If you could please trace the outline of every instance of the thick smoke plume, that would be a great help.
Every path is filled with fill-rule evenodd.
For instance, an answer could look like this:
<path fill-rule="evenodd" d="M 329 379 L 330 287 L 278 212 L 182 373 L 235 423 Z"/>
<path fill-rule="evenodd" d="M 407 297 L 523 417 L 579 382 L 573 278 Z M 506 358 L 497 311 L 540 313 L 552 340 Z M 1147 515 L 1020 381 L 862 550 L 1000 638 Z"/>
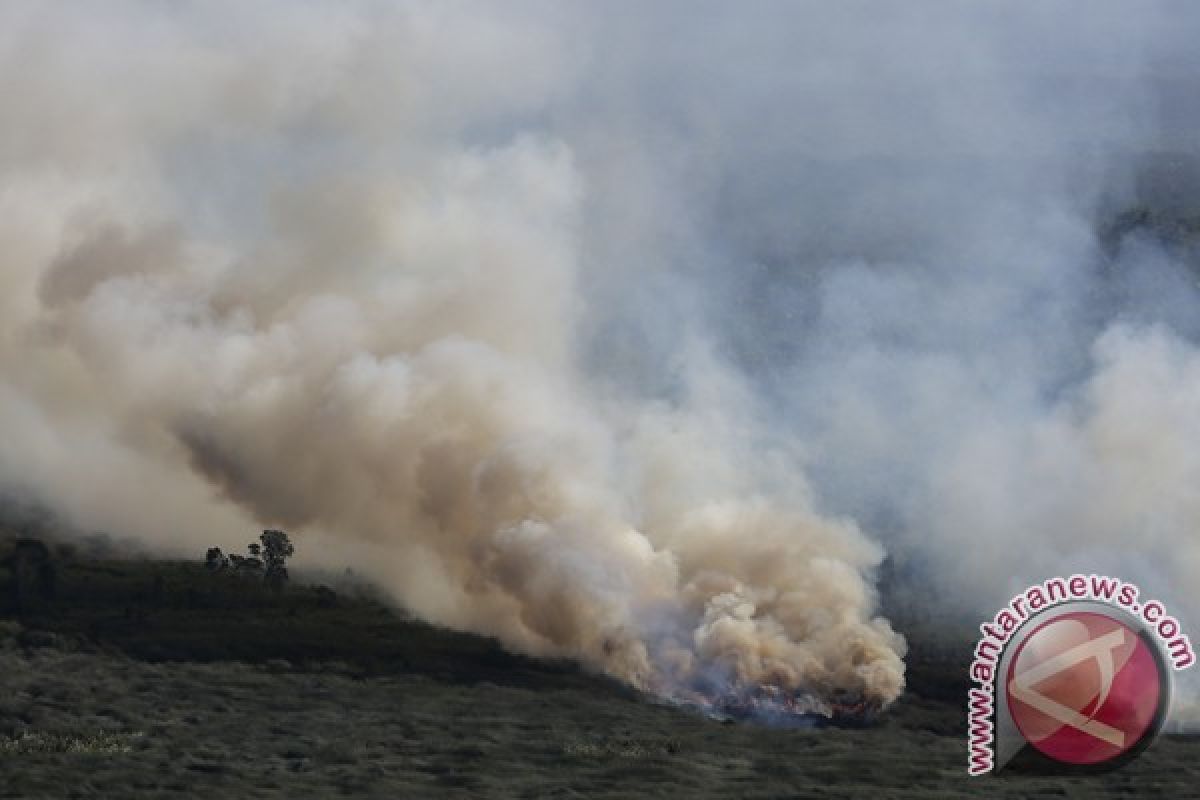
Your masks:
<path fill-rule="evenodd" d="M 1187 179 L 1165 194 L 1145 178 L 1161 164 L 1194 165 L 1195 12 L 1157 4 L 839 4 L 613 6 L 305 3 L 122 5 L 74 9 L 11 2 L 0 13 L 0 366 L 0 483 L 87 527 L 128 531 L 169 552 L 240 541 L 255 525 L 293 528 L 308 559 L 367 570 L 404 604 L 435 621 L 494 634 L 521 651 L 572 656 L 648 690 L 678 696 L 776 686 L 828 702 L 847 695 L 886 705 L 902 691 L 904 642 L 877 613 L 873 582 L 887 544 L 901 576 L 967 613 L 989 613 L 1013 591 L 1056 571 L 1105 571 L 1138 581 L 1200 622 L 1200 600 L 1189 580 L 1200 566 L 1200 290 L 1193 252 L 1106 222 L 1135 203 L 1188 204 Z"/>
<path fill-rule="evenodd" d="M 873 611 L 867 576 L 883 554 L 850 523 L 820 517 L 791 459 L 762 441 L 751 397 L 700 341 L 679 343 L 677 396 L 656 400 L 592 379 L 579 363 L 579 326 L 588 309 L 581 287 L 584 178 L 567 143 L 505 118 L 538 111 L 566 68 L 549 33 L 531 25 L 414 9 L 385 19 L 300 17 L 301 31 L 270 32 L 256 19 L 250 41 L 227 43 L 234 31 L 194 31 L 209 18 L 61 19 L 32 13 L 7 27 L 17 130 L 4 142 L 11 226 L 7 230 L 6 433 L 17 440 L 5 473 L 80 516 L 171 538 L 154 506 L 179 519 L 209 505 L 187 526 L 218 525 L 230 502 L 256 519 L 360 542 L 399 599 L 437 620 L 488 632 L 525 651 L 572 655 L 649 690 L 770 684 L 827 698 L 842 690 L 885 704 L 902 689 L 901 640 Z M 513 77 L 487 77 L 501 63 Z"/>

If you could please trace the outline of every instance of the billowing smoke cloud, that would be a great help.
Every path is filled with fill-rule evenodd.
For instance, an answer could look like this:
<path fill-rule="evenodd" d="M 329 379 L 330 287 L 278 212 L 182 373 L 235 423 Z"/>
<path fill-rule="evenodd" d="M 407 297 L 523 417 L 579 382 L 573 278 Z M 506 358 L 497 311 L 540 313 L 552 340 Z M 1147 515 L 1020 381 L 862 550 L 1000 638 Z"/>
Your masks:
<path fill-rule="evenodd" d="M 6 5 L 0 30 L 0 240 L 5 264 L 0 276 L 0 481 L 84 525 L 132 532 L 170 552 L 241 540 L 257 524 L 294 529 L 309 560 L 353 564 L 383 581 L 399 601 L 436 621 L 495 634 L 516 649 L 573 656 L 655 692 L 773 684 L 828 700 L 848 694 L 887 704 L 903 689 L 903 640 L 877 615 L 873 579 L 887 545 L 900 570 L 939 601 L 987 614 L 1013 590 L 1058 571 L 1106 570 L 1141 582 L 1197 620 L 1200 502 L 1200 287 L 1186 253 L 1141 234 L 1104 238 L 1105 215 L 1141 200 L 1143 167 L 1164 153 L 1195 159 L 1185 133 L 1200 114 L 1177 102 L 1200 68 L 1189 48 L 1196 14 L 1169 5 L 1039 4 L 1037 8 L 876 4 L 642 7 L 279 4 L 57 9 Z"/>

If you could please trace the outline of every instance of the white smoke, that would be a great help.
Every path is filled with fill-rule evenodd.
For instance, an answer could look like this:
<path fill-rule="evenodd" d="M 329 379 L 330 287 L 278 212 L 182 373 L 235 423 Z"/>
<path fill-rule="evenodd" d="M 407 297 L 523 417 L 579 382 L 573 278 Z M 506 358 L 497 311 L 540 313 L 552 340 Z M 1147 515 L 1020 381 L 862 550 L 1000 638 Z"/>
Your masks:
<path fill-rule="evenodd" d="M 1008 4 L 655 5 L 221 4 L 57 9 L 13 2 L 0 11 L 0 247 L 1 481 L 84 525 L 131 532 L 171 553 L 240 541 L 253 526 L 283 525 L 299 534 L 302 555 L 327 564 L 347 560 L 384 581 L 399 601 L 436 621 L 495 634 L 524 651 L 571 655 L 656 692 L 712 683 L 797 687 L 826 699 L 849 691 L 885 704 L 901 692 L 903 642 L 876 614 L 872 581 L 886 545 L 915 580 L 968 613 L 990 614 L 1012 591 L 1055 572 L 1108 571 L 1136 581 L 1200 621 L 1200 598 L 1189 585 L 1199 556 L 1197 274 L 1179 252 L 1133 236 L 1108 250 L 1096 233 L 1107 210 L 1134 202 L 1143 157 L 1184 148 L 1197 110 L 1174 102 L 1200 69 L 1189 47 L 1196 14 L 1169 4 L 1047 3 L 1014 11 Z"/>

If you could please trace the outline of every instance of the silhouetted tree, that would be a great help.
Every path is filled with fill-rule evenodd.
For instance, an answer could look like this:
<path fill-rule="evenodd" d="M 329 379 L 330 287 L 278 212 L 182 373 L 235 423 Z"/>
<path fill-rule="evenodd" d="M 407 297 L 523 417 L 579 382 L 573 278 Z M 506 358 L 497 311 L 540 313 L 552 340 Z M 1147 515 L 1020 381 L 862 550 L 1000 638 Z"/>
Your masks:
<path fill-rule="evenodd" d="M 230 566 L 230 559 L 224 555 L 220 548 L 214 547 L 208 550 L 206 554 L 206 568 L 214 572 L 218 572 L 223 571 Z"/>
<path fill-rule="evenodd" d="M 286 560 L 294 554 L 294 547 L 285 531 L 268 529 L 263 531 L 260 537 L 266 570 L 265 578 L 269 585 L 276 590 L 281 590 L 283 585 L 288 579 L 288 572 L 286 568 Z"/>

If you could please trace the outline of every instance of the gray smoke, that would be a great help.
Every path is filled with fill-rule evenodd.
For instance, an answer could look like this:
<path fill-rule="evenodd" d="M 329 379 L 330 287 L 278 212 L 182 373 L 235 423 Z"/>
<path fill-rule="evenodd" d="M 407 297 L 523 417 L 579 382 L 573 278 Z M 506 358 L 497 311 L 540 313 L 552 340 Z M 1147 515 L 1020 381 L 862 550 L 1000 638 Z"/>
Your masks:
<path fill-rule="evenodd" d="M 1184 5 L 1091 3 L 951 5 L 878 3 L 717 5 L 210 4 L 59 9 L 14 2 L 0 11 L 0 245 L 6 262 L 0 276 L 0 482 L 85 525 L 132 532 L 169 553 L 240 540 L 255 525 L 288 525 L 320 563 L 351 563 L 383 581 L 398 601 L 439 622 L 495 634 L 518 650 L 574 656 L 648 689 L 669 694 L 702 682 L 799 688 L 826 700 L 846 690 L 886 704 L 903 689 L 903 640 L 877 615 L 873 579 L 886 549 L 929 601 L 987 615 L 1013 591 L 1055 572 L 1107 571 L 1139 582 L 1197 620 L 1200 513 L 1200 284 L 1189 254 L 1142 232 L 1105 239 L 1105 220 L 1146 198 L 1186 206 L 1193 188 L 1146 183 L 1160 164 L 1195 164 L 1196 13 Z"/>

